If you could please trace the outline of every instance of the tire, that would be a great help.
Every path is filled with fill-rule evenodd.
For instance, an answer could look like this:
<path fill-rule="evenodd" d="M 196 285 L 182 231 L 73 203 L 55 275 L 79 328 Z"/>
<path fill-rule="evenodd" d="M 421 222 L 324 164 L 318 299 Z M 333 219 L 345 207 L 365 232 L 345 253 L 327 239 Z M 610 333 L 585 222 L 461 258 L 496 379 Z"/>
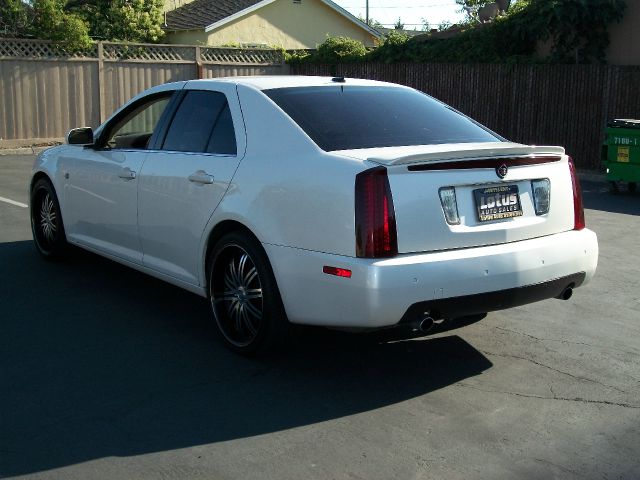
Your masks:
<path fill-rule="evenodd" d="M 258 241 L 248 234 L 237 231 L 224 235 L 213 248 L 208 267 L 208 292 L 213 315 L 224 343 L 232 350 L 243 355 L 254 356 L 274 353 L 280 350 L 288 343 L 289 325 L 272 269 L 263 248 Z"/>
<path fill-rule="evenodd" d="M 633 193 L 635 192 L 637 188 L 637 184 L 634 182 L 629 182 L 627 186 L 628 190 L 628 192 Z"/>
<path fill-rule="evenodd" d="M 67 242 L 60 207 L 57 196 L 53 187 L 48 179 L 42 178 L 35 183 L 31 190 L 30 203 L 30 215 L 32 232 L 35 246 L 38 252 L 47 260 L 55 260 L 64 257 L 67 252 L 69 246 Z"/>
<path fill-rule="evenodd" d="M 616 181 L 609 181 L 609 193 L 616 195 L 619 193 L 619 189 L 618 185 Z"/>

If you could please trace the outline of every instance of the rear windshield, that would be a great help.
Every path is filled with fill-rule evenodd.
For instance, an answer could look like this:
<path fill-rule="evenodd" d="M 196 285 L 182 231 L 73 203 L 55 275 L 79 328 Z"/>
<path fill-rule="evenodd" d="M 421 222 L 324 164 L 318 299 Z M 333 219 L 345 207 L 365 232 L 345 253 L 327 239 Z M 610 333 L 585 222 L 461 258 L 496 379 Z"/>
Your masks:
<path fill-rule="evenodd" d="M 381 147 L 456 143 L 493 142 L 501 140 L 481 125 L 437 100 L 415 90 L 380 86 L 347 86 L 338 85 L 329 87 L 301 87 L 270 89 L 263 91 L 302 128 L 320 148 L 327 151 Z"/>

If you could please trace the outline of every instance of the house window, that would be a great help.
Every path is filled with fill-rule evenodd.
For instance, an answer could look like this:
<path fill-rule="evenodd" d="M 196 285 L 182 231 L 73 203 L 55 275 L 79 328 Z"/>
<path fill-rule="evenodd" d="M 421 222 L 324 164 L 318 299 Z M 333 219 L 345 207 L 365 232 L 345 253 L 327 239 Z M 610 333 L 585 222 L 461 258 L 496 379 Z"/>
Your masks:
<path fill-rule="evenodd" d="M 302 0 L 293 0 L 293 3 L 296 4 L 301 4 L 302 2 Z"/>

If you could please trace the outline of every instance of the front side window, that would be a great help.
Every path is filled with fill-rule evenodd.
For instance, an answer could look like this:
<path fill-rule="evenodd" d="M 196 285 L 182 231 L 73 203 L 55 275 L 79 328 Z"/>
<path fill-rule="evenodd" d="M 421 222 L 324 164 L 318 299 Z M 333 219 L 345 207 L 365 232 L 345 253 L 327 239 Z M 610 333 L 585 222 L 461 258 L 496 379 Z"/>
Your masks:
<path fill-rule="evenodd" d="M 189 152 L 204 152 L 217 154 L 236 155 L 236 142 L 231 113 L 226 97 L 223 93 L 207 91 L 188 91 L 181 103 L 173 119 L 162 146 L 162 150 Z"/>
<path fill-rule="evenodd" d="M 139 104 L 129 111 L 125 113 L 123 117 L 116 121 L 115 125 L 111 127 L 106 142 L 106 146 L 113 149 L 145 149 L 158 124 L 161 117 L 168 104 L 171 97 L 171 93 L 163 93 Z"/>
<path fill-rule="evenodd" d="M 335 85 L 328 87 L 295 87 L 264 90 L 265 94 L 269 97 L 300 126 L 319 147 L 326 151 L 399 146 L 501 141 L 494 134 L 474 121 L 442 103 L 418 91 L 396 87 Z"/>

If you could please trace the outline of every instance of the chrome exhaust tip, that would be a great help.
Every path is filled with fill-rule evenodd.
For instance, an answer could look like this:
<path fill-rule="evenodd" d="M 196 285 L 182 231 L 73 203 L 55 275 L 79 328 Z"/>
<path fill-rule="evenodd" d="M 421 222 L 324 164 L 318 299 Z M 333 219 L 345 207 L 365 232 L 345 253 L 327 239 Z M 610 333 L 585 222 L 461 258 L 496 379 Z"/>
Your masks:
<path fill-rule="evenodd" d="M 435 323 L 432 317 L 428 316 L 427 316 L 422 319 L 419 322 L 418 328 L 421 332 L 425 333 L 432 329 L 435 324 Z"/>
<path fill-rule="evenodd" d="M 436 320 L 432 317 L 431 317 L 429 312 L 424 312 L 421 317 L 414 321 L 410 323 L 410 326 L 413 331 L 418 331 L 424 333 L 429 331 L 435 326 L 439 325 L 444 322 L 444 319 Z"/>

